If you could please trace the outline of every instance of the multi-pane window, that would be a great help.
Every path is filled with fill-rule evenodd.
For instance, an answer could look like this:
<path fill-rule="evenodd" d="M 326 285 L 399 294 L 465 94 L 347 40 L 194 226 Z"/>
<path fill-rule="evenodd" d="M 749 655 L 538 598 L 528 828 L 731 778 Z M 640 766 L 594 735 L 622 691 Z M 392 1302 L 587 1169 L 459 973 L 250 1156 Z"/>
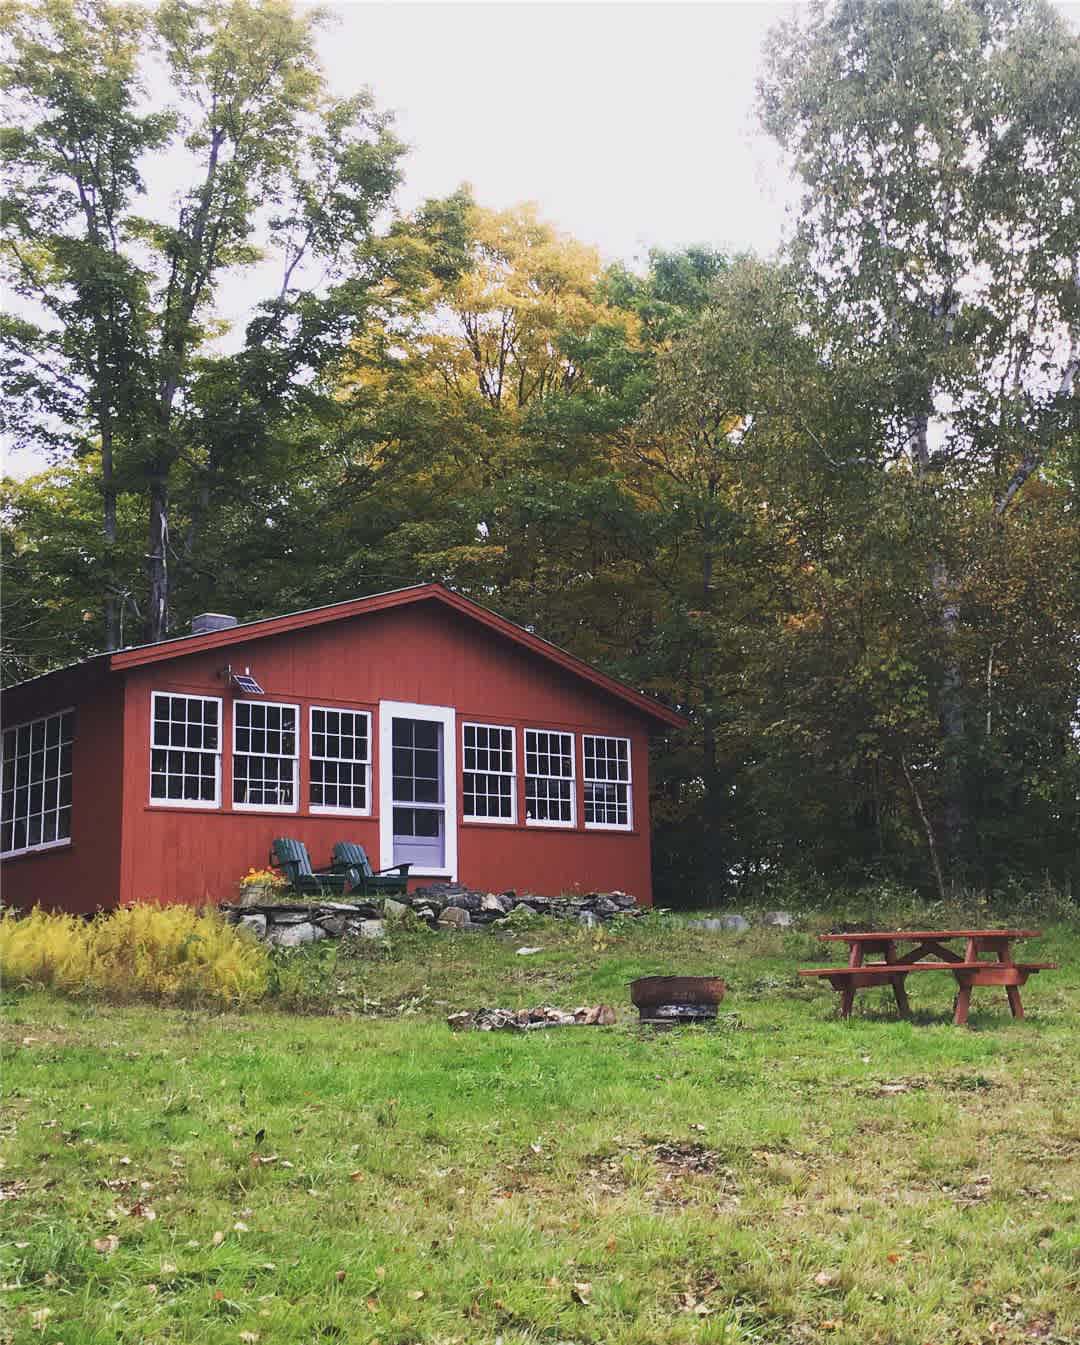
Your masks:
<path fill-rule="evenodd" d="M 0 853 L 11 854 L 68 842 L 71 835 L 72 771 L 72 746 L 74 731 L 74 711 L 66 710 L 5 730 L 2 741 L 2 822 L 0 826 Z"/>
<path fill-rule="evenodd" d="M 152 802 L 191 807 L 216 807 L 220 804 L 221 702 L 219 698 L 154 692 L 152 697 L 151 760 L 151 782 L 150 797 Z"/>
<path fill-rule="evenodd" d="M 295 810 L 297 803 L 298 753 L 298 707 L 294 705 L 236 700 L 234 705 L 233 780 L 233 804 L 238 808 L 262 808 Z"/>
<path fill-rule="evenodd" d="M 469 820 L 498 821 L 515 821 L 514 733 L 513 728 L 465 722 L 463 726 L 463 817 Z"/>
<path fill-rule="evenodd" d="M 573 825 L 575 819 L 574 806 L 574 751 L 572 734 L 546 730 L 525 729 L 525 794 L 526 822 L 534 824 Z"/>
<path fill-rule="evenodd" d="M 628 829 L 632 823 L 630 745 L 627 738 L 584 735 L 583 740 L 585 823 L 587 827 L 606 827 Z"/>
<path fill-rule="evenodd" d="M 313 810 L 366 813 L 369 809 L 370 731 L 370 717 L 367 712 L 311 707 L 311 717 L 309 802 Z"/>

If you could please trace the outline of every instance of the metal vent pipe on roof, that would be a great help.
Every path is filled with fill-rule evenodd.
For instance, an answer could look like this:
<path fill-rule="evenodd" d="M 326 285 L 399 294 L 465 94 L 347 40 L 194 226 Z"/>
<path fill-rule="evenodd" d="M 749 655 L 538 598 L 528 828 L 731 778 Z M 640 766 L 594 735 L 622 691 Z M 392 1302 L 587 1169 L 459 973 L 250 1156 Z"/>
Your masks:
<path fill-rule="evenodd" d="M 232 628 L 239 624 L 237 617 L 228 614 L 212 613 L 203 613 L 194 617 L 191 622 L 191 634 L 196 635 Z"/>

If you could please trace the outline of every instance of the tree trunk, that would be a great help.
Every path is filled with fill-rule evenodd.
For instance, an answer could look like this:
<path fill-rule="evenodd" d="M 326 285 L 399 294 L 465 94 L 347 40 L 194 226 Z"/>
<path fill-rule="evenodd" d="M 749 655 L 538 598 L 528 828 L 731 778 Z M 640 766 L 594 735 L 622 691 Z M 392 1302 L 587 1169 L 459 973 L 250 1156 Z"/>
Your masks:
<path fill-rule="evenodd" d="M 149 475 L 150 515 L 149 540 L 147 559 L 149 603 L 146 621 L 146 636 L 151 643 L 167 637 L 169 624 L 168 530 L 168 469 L 156 469 Z"/>
<path fill-rule="evenodd" d="M 113 463 L 111 418 L 106 411 L 101 420 L 104 563 L 105 590 L 103 597 L 105 650 L 110 651 L 119 647 L 119 612 L 115 573 L 117 526 L 117 499 Z"/>
<path fill-rule="evenodd" d="M 931 565 L 931 585 L 937 601 L 944 665 L 940 689 L 940 722 L 946 757 L 944 824 L 947 852 L 951 864 L 955 865 L 962 858 L 968 822 L 968 809 L 961 758 L 965 729 L 963 698 L 963 680 L 956 652 L 960 623 L 960 609 L 951 592 L 950 578 L 942 561 L 937 559 Z"/>

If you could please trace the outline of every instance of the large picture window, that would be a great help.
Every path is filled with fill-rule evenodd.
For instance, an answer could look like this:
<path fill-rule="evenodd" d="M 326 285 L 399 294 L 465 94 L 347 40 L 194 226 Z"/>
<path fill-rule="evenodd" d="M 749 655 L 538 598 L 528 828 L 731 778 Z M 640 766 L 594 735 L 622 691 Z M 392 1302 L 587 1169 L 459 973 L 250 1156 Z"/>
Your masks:
<path fill-rule="evenodd" d="M 216 807 L 220 805 L 221 703 L 219 698 L 153 692 L 152 697 L 151 757 L 151 782 L 150 797 L 152 803 L 192 807 Z"/>
<path fill-rule="evenodd" d="M 584 735 L 583 742 L 585 824 L 587 828 L 629 829 L 632 824 L 630 744 L 627 738 Z"/>
<path fill-rule="evenodd" d="M 574 747 L 572 734 L 547 730 L 525 729 L 525 791 L 526 823 L 534 825 L 573 825 L 575 820 L 574 779 Z"/>
<path fill-rule="evenodd" d="M 296 810 L 298 786 L 298 705 L 238 700 L 234 703 L 233 777 L 233 804 L 237 809 Z"/>
<path fill-rule="evenodd" d="M 464 723 L 463 728 L 463 818 L 472 821 L 511 822 L 515 821 L 515 757 L 513 728 L 473 723 Z"/>
<path fill-rule="evenodd" d="M 310 769 L 309 802 L 314 812 L 366 813 L 370 811 L 370 717 L 367 712 L 343 710 L 326 707 L 312 707 L 310 714 Z"/>
<path fill-rule="evenodd" d="M 72 746 L 74 734 L 74 711 L 66 710 L 4 730 L 2 738 L 2 820 L 0 824 L 0 853 L 11 855 L 69 843 L 71 834 L 72 787 Z"/>

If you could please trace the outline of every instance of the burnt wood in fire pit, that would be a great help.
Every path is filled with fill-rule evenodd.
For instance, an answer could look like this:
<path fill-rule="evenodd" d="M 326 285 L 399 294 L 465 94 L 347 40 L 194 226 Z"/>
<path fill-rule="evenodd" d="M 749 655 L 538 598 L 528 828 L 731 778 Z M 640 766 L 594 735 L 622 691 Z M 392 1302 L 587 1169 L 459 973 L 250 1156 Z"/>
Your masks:
<path fill-rule="evenodd" d="M 726 987 L 724 980 L 710 977 L 672 977 L 641 977 L 631 983 L 631 1000 L 638 1009 L 641 1021 L 661 1023 L 706 1021 L 716 1019 L 718 1003 L 724 998 Z"/>

